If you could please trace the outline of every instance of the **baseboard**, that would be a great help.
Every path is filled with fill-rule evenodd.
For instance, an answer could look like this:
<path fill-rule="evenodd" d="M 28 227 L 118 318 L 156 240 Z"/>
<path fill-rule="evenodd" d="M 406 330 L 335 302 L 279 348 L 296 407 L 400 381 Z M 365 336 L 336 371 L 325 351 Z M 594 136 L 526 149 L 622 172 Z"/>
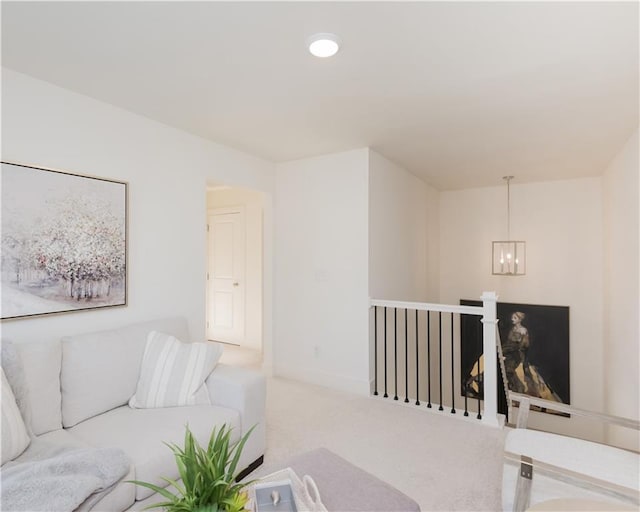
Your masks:
<path fill-rule="evenodd" d="M 367 396 L 370 394 L 370 384 L 368 379 L 362 380 L 324 372 L 306 368 L 292 368 L 275 365 L 274 370 L 274 375 L 276 376 L 304 382 L 351 393 Z"/>

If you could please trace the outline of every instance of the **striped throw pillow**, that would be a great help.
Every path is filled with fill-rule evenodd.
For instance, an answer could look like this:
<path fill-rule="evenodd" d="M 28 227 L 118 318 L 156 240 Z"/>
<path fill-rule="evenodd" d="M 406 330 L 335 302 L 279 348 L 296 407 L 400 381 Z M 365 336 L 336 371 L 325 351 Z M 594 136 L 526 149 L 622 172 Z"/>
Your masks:
<path fill-rule="evenodd" d="M 220 358 L 223 350 L 221 344 L 208 342 L 200 343 L 184 343 L 170 335 L 153 331 L 148 336 L 135 395 L 128 401 L 131 408 L 154 408 L 206 404 L 210 404 L 210 399 L 205 382 Z"/>
<path fill-rule="evenodd" d="M 3 370 L 1 370 L 2 374 L 1 403 L 1 412 L 2 416 L 1 423 L 1 464 L 3 465 L 19 456 L 30 444 L 30 438 L 28 434 L 22 417 L 19 410 L 15 397 Z"/>

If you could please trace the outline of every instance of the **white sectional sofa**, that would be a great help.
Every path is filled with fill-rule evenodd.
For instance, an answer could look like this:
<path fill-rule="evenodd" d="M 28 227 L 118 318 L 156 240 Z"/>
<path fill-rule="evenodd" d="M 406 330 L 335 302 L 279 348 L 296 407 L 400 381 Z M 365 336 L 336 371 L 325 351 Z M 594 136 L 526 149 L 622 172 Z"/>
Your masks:
<path fill-rule="evenodd" d="M 126 404 L 135 392 L 148 333 L 153 330 L 172 335 L 183 341 L 189 341 L 187 321 L 180 318 L 171 318 L 127 326 L 111 330 L 65 337 L 54 343 L 23 343 L 13 340 L 22 361 L 31 412 L 31 427 L 36 437 L 56 444 L 83 447 L 112 447 L 122 449 L 131 461 L 131 468 L 124 480 L 134 479 L 165 485 L 161 477 L 178 478 L 174 455 L 164 443 L 170 442 L 182 445 L 186 424 L 201 443 L 207 443 L 212 429 L 225 423 L 233 427 L 236 440 L 254 425 L 256 426 L 244 448 L 239 468 L 260 465 L 265 448 L 265 379 L 260 373 L 246 369 L 218 364 L 206 382 L 212 404 L 204 405 L 147 409 L 132 409 Z M 122 481 L 96 504 L 92 505 L 92 510 L 116 511 L 139 510 L 156 499 L 149 489 Z M 29 448 L 17 459 L 30 457 Z"/>

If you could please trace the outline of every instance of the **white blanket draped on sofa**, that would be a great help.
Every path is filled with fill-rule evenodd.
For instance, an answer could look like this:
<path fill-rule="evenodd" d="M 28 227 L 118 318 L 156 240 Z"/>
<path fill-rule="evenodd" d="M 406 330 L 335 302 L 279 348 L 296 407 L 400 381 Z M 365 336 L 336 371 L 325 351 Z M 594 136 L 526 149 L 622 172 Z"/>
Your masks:
<path fill-rule="evenodd" d="M 8 511 L 61 511 L 88 510 L 117 484 L 129 471 L 130 461 L 122 450 L 113 448 L 86 448 L 62 447 L 35 438 L 20 461 L 6 464 L 1 470 L 1 482 L 2 492 L 1 509 Z"/>

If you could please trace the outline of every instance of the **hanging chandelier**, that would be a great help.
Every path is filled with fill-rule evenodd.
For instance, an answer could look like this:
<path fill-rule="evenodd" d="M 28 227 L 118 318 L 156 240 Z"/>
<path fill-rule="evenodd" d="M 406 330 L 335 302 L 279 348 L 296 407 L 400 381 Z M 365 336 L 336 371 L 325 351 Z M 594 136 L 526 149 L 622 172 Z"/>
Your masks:
<path fill-rule="evenodd" d="M 507 240 L 503 241 L 492 241 L 492 274 L 510 276 L 525 275 L 526 269 L 526 243 L 523 241 L 517 241 L 511 240 L 510 227 L 510 182 L 514 176 L 507 176 L 503 177 L 507 184 Z"/>

